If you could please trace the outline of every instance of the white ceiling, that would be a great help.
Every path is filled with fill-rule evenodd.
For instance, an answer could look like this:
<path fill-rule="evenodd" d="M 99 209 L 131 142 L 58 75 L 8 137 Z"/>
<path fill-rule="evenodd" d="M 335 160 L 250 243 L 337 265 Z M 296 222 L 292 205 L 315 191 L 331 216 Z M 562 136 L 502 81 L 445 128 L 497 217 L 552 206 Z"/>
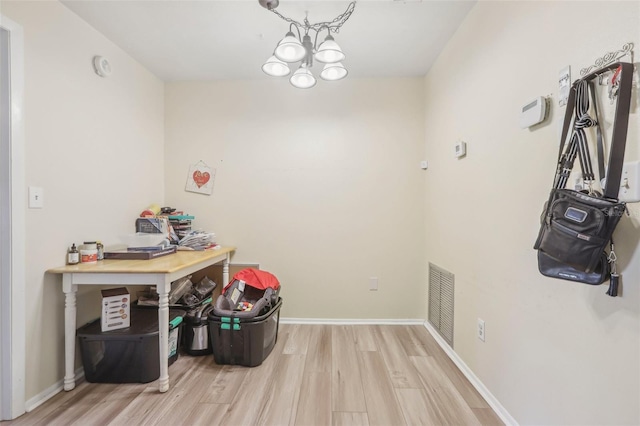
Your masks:
<path fill-rule="evenodd" d="M 169 81 L 225 79 L 255 79 L 270 78 L 262 73 L 261 65 L 272 53 L 275 46 L 288 30 L 288 24 L 273 13 L 260 6 L 257 0 L 234 0 L 230 1 L 210 0 L 191 1 L 181 0 L 142 0 L 138 1 L 90 0 L 62 0 L 65 5 L 132 56 L 162 80 Z M 441 51 L 476 1 L 451 0 L 439 1 L 405 1 L 359 0 L 352 15 L 335 38 L 347 56 L 343 62 L 352 78 L 408 77 L 425 75 Z M 329 21 L 346 11 L 349 1 L 293 1 L 281 0 L 277 12 L 301 22 L 307 11 L 310 23 Z"/>

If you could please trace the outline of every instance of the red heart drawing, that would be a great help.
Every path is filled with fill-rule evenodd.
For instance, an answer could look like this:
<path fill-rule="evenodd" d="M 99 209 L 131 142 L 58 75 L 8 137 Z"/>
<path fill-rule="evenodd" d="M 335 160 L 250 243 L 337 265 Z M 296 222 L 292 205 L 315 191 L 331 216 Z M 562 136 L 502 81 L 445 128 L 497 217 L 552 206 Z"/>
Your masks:
<path fill-rule="evenodd" d="M 196 170 L 193 174 L 193 179 L 197 186 L 200 188 L 206 184 L 209 180 L 211 175 L 207 172 L 202 173 L 200 170 Z"/>

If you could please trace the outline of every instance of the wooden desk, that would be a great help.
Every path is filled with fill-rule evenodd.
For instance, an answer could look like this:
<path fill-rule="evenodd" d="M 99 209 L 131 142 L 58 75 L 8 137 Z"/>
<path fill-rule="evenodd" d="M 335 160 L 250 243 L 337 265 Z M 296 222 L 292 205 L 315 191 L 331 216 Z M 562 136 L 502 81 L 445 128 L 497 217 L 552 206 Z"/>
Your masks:
<path fill-rule="evenodd" d="M 169 320 L 168 297 L 171 287 L 171 282 L 212 265 L 223 262 L 223 286 L 229 282 L 229 264 L 231 254 L 235 251 L 235 247 L 224 247 L 217 250 L 199 251 L 184 251 L 150 260 L 104 260 L 94 264 L 85 264 L 69 265 L 48 270 L 47 273 L 63 274 L 63 291 L 65 295 L 65 366 L 64 389 L 68 391 L 75 388 L 76 302 L 77 285 L 156 285 L 159 296 L 159 307 L 158 311 L 160 372 L 159 383 L 159 392 L 166 392 L 169 388 L 168 363 L 168 348 Z"/>

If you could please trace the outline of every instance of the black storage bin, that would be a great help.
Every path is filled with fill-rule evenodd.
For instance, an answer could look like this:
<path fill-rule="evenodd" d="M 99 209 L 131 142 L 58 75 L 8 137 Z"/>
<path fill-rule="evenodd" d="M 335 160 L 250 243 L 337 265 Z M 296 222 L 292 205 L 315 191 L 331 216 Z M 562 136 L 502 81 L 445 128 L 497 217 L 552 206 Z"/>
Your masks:
<path fill-rule="evenodd" d="M 131 326 L 124 329 L 102 332 L 100 319 L 92 322 L 77 330 L 85 375 L 88 382 L 95 383 L 146 383 L 156 380 L 160 377 L 158 314 L 158 310 L 136 309 L 131 309 Z M 182 321 L 185 311 L 170 309 L 169 314 L 170 323 L 169 330 L 169 366 L 179 357 L 179 344 L 181 337 Z"/>
<path fill-rule="evenodd" d="M 229 316 L 218 317 L 209 315 L 209 327 L 214 359 L 217 364 L 241 365 L 251 367 L 260 365 L 272 350 L 276 343 L 279 323 L 279 312 L 282 305 L 282 298 L 279 298 L 276 304 L 267 313 L 250 319 L 236 318 Z"/>

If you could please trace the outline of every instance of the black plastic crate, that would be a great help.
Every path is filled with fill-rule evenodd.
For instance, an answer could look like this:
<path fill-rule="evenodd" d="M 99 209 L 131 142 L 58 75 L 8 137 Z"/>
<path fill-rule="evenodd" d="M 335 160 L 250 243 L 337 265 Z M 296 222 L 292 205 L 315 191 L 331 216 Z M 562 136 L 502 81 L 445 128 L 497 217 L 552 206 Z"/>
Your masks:
<path fill-rule="evenodd" d="M 131 326 L 127 328 L 105 332 L 101 332 L 101 324 L 99 319 L 88 324 L 77 330 L 85 375 L 88 382 L 95 383 L 146 383 L 156 380 L 160 377 L 158 314 L 158 310 L 131 309 Z M 186 312 L 179 310 L 170 309 L 169 314 L 170 323 L 169 340 L 169 366 L 179 357 L 179 344 L 181 340 L 182 320 Z"/>
<path fill-rule="evenodd" d="M 280 309 L 282 305 L 282 298 L 279 298 L 273 308 L 263 315 L 248 319 L 233 318 L 233 316 L 225 317 L 209 316 L 209 329 L 214 359 L 217 364 L 241 365 L 251 367 L 260 365 L 271 352 L 277 340 Z"/>

